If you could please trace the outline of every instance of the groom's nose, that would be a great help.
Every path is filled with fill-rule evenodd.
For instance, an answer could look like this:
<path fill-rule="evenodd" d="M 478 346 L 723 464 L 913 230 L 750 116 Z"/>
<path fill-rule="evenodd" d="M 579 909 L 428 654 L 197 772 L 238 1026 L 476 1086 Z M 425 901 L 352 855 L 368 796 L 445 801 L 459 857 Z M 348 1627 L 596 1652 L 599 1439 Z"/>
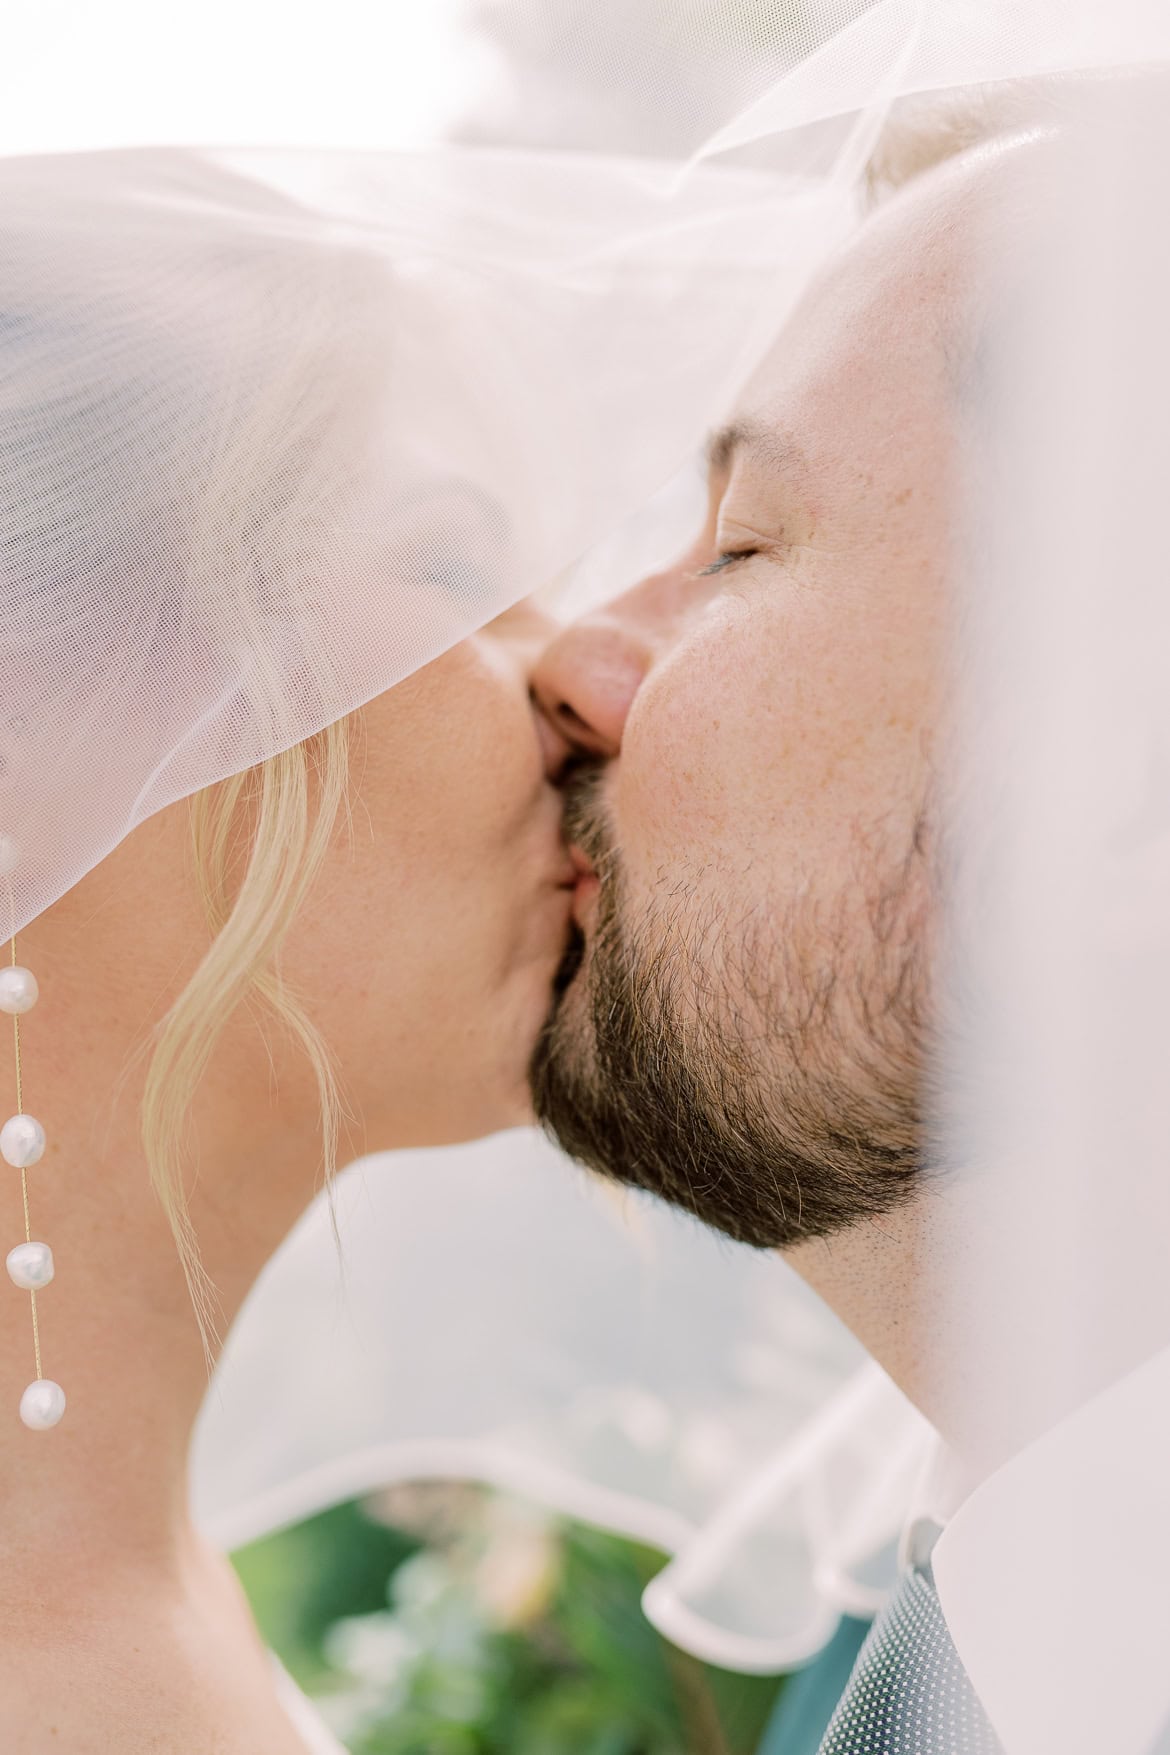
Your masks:
<path fill-rule="evenodd" d="M 551 642 L 534 668 L 532 684 L 537 703 L 547 717 L 577 751 L 597 759 L 610 759 L 619 753 L 624 725 L 631 705 L 652 660 L 652 645 L 635 626 L 604 611 L 563 629 Z"/>
<path fill-rule="evenodd" d="M 578 751 L 593 758 L 610 759 L 619 753 L 626 720 L 638 690 L 652 667 L 669 652 L 676 639 L 720 590 L 719 582 L 696 568 L 710 542 L 701 537 L 693 550 L 669 567 L 645 578 L 596 613 L 562 630 L 550 643 L 533 671 L 532 686 L 539 707 Z"/>

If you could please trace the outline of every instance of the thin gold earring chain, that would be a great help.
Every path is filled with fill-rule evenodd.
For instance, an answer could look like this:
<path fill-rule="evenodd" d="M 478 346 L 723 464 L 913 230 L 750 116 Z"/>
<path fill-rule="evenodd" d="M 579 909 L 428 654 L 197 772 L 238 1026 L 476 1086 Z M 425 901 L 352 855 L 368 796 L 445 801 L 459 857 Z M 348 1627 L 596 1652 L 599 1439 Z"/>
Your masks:
<path fill-rule="evenodd" d="M 23 1081 L 19 1015 L 14 1013 L 13 1020 L 17 1113 L 24 1114 Z M 36 1377 L 39 1382 L 43 1377 L 36 1290 L 30 1290 L 31 1311 Z M 27 1168 L 22 1166 L 20 1171 L 25 1237 L 26 1243 L 32 1241 Z M 11 950 L 11 965 L 17 966 L 17 941 L 15 927 L 15 900 L 10 888 L 10 900 L 12 919 Z"/>

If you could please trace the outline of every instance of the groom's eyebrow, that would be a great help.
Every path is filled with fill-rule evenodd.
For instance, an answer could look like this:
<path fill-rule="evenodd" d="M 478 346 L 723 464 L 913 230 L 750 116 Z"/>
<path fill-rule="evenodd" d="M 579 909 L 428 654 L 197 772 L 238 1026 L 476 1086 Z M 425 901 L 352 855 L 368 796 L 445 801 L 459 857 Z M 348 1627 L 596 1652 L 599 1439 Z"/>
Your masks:
<path fill-rule="evenodd" d="M 727 475 L 737 457 L 748 454 L 775 471 L 788 473 L 808 471 L 807 455 L 793 437 L 784 431 L 753 420 L 734 421 L 716 431 L 708 441 L 706 452 L 708 470 L 711 476 Z"/>

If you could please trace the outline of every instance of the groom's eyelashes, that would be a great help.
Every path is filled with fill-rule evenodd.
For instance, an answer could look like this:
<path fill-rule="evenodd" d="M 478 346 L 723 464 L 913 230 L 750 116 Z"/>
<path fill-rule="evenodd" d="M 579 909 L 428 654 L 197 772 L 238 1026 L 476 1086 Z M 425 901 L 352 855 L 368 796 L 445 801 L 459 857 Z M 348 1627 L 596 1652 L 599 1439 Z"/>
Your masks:
<path fill-rule="evenodd" d="M 756 548 L 745 548 L 747 549 L 723 551 L 713 562 L 698 570 L 694 577 L 700 578 L 712 576 L 724 571 L 738 562 L 752 558 L 761 552 Z"/>

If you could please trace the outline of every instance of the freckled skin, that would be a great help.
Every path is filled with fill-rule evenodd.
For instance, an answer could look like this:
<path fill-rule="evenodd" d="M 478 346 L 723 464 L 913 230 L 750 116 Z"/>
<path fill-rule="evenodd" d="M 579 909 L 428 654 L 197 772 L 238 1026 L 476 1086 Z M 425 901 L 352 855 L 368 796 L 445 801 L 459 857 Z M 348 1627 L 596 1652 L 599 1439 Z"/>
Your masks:
<path fill-rule="evenodd" d="M 674 566 L 643 582 L 603 612 L 606 626 L 619 628 L 646 653 L 603 790 L 626 877 L 630 918 L 653 915 L 663 889 L 686 885 L 690 900 L 670 917 L 679 934 L 711 911 L 763 906 L 781 921 L 802 893 L 833 897 L 856 864 L 859 831 L 868 846 L 901 858 L 928 787 L 945 699 L 946 573 L 953 490 L 953 392 L 939 333 L 963 320 L 967 227 L 956 219 L 984 199 L 1004 153 L 991 152 L 937 173 L 890 204 L 811 290 L 745 391 L 731 419 L 789 439 L 800 456 L 744 446 L 712 484 L 708 520 L 693 546 Z M 593 656 L 588 626 L 565 635 L 546 659 L 548 695 L 580 689 L 588 716 Z M 699 576 L 720 554 L 750 546 L 761 551 L 708 577 Z"/>

